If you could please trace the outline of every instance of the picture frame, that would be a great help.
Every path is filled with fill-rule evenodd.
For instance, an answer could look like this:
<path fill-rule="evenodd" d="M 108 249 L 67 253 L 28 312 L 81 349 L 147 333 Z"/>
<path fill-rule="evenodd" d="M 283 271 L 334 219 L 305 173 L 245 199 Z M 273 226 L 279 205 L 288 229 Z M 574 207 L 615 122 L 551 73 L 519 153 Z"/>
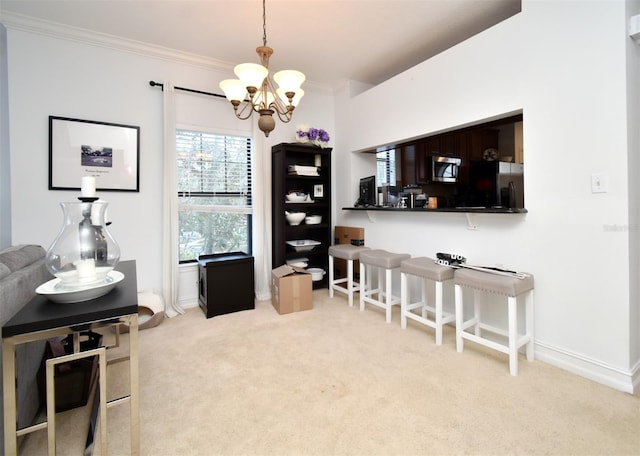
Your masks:
<path fill-rule="evenodd" d="M 323 198 L 324 196 L 324 191 L 323 184 L 317 184 L 315 185 L 314 186 L 314 198 Z"/>
<path fill-rule="evenodd" d="M 140 132 L 140 126 L 135 126 L 56 116 L 49 116 L 49 190 L 80 190 L 83 176 L 94 176 L 96 180 L 96 191 L 108 191 L 139 192 Z"/>

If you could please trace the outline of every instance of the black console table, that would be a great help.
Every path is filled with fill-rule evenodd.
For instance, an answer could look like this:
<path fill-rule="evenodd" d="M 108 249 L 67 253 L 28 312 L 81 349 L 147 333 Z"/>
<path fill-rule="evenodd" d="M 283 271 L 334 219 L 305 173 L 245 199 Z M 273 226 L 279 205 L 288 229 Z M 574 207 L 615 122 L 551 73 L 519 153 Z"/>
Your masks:
<path fill-rule="evenodd" d="M 104 296 L 86 302 L 65 304 L 53 302 L 41 295 L 36 296 L 11 318 L 2 328 L 5 454 L 10 455 L 17 455 L 17 436 L 48 428 L 49 454 L 55 454 L 55 426 L 48 426 L 47 421 L 18 431 L 16 415 L 16 391 L 15 348 L 17 344 L 74 334 L 74 354 L 79 352 L 79 332 L 123 324 L 128 325 L 129 331 L 130 396 L 110 401 L 115 405 L 126 402 L 130 402 L 131 427 L 131 455 L 139 455 L 138 336 L 138 311 L 136 265 L 135 260 L 120 262 L 116 269 L 124 274 L 124 278 L 114 289 Z M 103 454 L 106 454 L 106 423 L 102 421 L 101 425 Z"/>

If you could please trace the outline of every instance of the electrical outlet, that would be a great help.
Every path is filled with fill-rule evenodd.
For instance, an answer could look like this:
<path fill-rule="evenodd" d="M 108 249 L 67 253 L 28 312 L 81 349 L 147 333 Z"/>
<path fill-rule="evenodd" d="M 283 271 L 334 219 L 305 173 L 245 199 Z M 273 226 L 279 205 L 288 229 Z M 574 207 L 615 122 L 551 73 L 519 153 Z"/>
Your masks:
<path fill-rule="evenodd" d="M 598 174 L 591 174 L 591 189 L 592 193 L 606 193 L 608 190 L 608 176 L 599 172 Z"/>

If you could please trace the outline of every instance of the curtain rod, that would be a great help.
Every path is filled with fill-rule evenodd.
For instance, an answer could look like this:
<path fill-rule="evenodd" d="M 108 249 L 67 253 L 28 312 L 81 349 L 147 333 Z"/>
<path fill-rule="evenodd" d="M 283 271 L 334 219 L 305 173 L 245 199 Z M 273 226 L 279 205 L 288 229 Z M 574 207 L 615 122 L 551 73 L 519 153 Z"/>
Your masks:
<path fill-rule="evenodd" d="M 174 86 L 174 89 L 188 92 L 200 94 L 217 97 L 224 98 L 226 98 L 225 95 L 222 95 L 214 93 L 208 92 L 192 89 L 182 87 Z M 149 81 L 149 85 L 153 87 L 157 86 L 163 89 L 163 85 L 164 84 L 153 81 Z"/>

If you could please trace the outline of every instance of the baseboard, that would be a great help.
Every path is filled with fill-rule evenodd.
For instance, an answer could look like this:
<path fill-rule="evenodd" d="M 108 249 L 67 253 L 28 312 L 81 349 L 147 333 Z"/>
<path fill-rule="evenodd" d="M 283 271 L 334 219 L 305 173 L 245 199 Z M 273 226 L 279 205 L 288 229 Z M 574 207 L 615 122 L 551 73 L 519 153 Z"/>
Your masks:
<path fill-rule="evenodd" d="M 640 384 L 640 361 L 630 370 L 621 369 L 554 346 L 536 341 L 535 344 L 535 356 L 537 360 L 541 361 L 613 388 L 626 393 L 634 394 Z"/>
<path fill-rule="evenodd" d="M 632 383 L 633 393 L 631 394 L 634 394 L 639 391 L 640 391 L 640 359 L 634 366 L 632 370 Z"/>
<path fill-rule="evenodd" d="M 179 305 L 184 309 L 192 308 L 200 306 L 199 305 L 198 298 L 194 299 L 192 298 L 188 298 L 190 299 L 179 299 Z"/>

